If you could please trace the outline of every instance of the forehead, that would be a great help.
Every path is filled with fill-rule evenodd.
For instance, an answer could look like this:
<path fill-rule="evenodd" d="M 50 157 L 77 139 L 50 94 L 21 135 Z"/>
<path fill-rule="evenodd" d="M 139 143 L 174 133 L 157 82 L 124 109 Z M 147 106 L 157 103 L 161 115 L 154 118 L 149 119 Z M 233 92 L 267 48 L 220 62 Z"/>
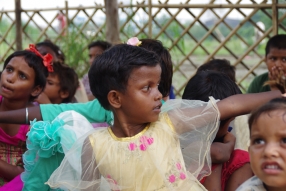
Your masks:
<path fill-rule="evenodd" d="M 282 131 L 286 131 L 286 111 L 284 110 L 274 110 L 276 111 L 272 111 L 265 113 L 261 114 L 257 119 L 255 123 L 254 122 L 251 128 L 251 134 L 254 133 L 271 134 L 271 132 Z"/>
<path fill-rule="evenodd" d="M 268 55 L 272 55 L 273 57 L 273 55 L 278 56 L 286 56 L 286 49 L 280 49 L 273 47 L 274 48 L 270 48 Z"/>
<path fill-rule="evenodd" d="M 91 47 L 89 50 L 89 53 L 92 54 L 99 54 L 103 53 L 104 50 L 99 46 L 93 46 L 95 47 Z"/>
<path fill-rule="evenodd" d="M 155 66 L 142 66 L 138 68 L 133 69 L 131 72 L 130 76 L 130 80 L 137 81 L 147 80 L 151 79 L 156 80 L 160 79 L 161 73 L 161 68 L 159 63 Z"/>

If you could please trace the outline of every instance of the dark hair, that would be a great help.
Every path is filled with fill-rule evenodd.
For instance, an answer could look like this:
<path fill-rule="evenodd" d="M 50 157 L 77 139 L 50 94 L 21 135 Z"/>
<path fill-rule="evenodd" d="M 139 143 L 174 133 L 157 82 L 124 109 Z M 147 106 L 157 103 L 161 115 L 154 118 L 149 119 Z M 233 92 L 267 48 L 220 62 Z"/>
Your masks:
<path fill-rule="evenodd" d="M 69 94 L 70 95 L 62 100 L 62 103 L 68 103 L 72 102 L 74 96 L 79 85 L 78 78 L 78 76 L 74 70 L 74 69 L 65 64 L 63 64 L 59 62 L 54 62 L 53 66 L 54 70 L 55 71 L 49 74 L 52 75 L 57 75 L 59 78 L 60 87 L 60 91 L 67 91 Z"/>
<path fill-rule="evenodd" d="M 93 47 L 97 47 L 97 46 L 101 48 L 102 48 L 103 52 L 104 51 L 108 49 L 112 46 L 112 44 L 106 41 L 96 40 L 98 41 L 94 41 L 92 42 L 88 45 L 88 49 L 92 48 Z"/>
<path fill-rule="evenodd" d="M 195 76 L 190 79 L 186 86 L 182 97 L 183 99 L 196 100 L 201 100 L 206 102 L 209 100 L 209 96 L 213 96 L 215 99 L 219 99 L 221 100 L 230 96 L 237 94 L 241 94 L 241 92 L 239 88 L 235 82 L 231 80 L 230 79 L 226 74 L 220 72 L 214 71 L 202 71 L 197 73 L 196 72 Z"/>
<path fill-rule="evenodd" d="M 270 51 L 271 48 L 284 49 L 286 50 L 286 34 L 279 34 L 274 36 L 269 39 L 266 45 L 265 52 L 265 56 L 267 56 Z"/>
<path fill-rule="evenodd" d="M 93 94 L 98 100 L 102 106 L 106 109 L 110 109 L 109 107 L 110 105 L 107 99 L 108 93 L 112 90 L 117 90 L 123 92 L 126 90 L 126 86 L 131 73 L 133 69 L 138 68 L 144 66 L 156 66 L 160 60 L 156 54 L 140 47 L 124 44 L 120 44 L 114 46 L 107 50 L 96 59 L 93 63 L 88 73 L 89 81 L 91 90 Z"/>
<path fill-rule="evenodd" d="M 27 50 L 22 50 L 24 51 L 17 51 L 8 56 L 6 60 L 4 62 L 3 71 L 12 58 L 17 57 L 23 57 L 26 63 L 28 63 L 29 66 L 34 69 L 35 73 L 34 88 L 35 86 L 39 86 L 42 88 L 42 92 L 43 91 L 46 84 L 46 79 L 48 75 L 48 71 L 46 67 L 45 67 L 43 63 L 43 59 L 39 56 L 32 52 Z M 37 96 L 31 96 L 30 99 L 30 101 L 34 100 Z"/>
<path fill-rule="evenodd" d="M 49 40 L 47 39 L 43 41 L 36 44 L 36 47 L 43 46 L 45 46 L 51 48 L 54 53 L 55 53 L 57 57 L 60 62 L 65 62 L 65 56 L 64 54 L 58 46 Z M 44 55 L 48 53 L 43 53 L 43 55 Z"/>
<path fill-rule="evenodd" d="M 276 98 L 272 100 L 265 104 L 253 111 L 252 112 L 250 116 L 248 122 L 250 131 L 252 126 L 262 114 L 272 112 L 270 111 L 279 110 L 284 110 L 284 116 L 286 113 L 286 98 L 284 97 L 282 98 Z"/>
<path fill-rule="evenodd" d="M 160 60 L 160 65 L 162 70 L 161 77 L 161 81 L 159 85 L 159 90 L 161 93 L 163 97 L 165 97 L 169 95 L 172 83 L 173 70 L 173 66 L 170 53 L 169 52 L 162 44 L 161 41 L 153 39 L 141 39 L 139 40 L 143 43 L 139 46 L 150 51 L 152 51 L 156 53 L 159 56 Z"/>
<path fill-rule="evenodd" d="M 199 100 L 207 102 L 208 101 L 210 96 L 214 97 L 215 99 L 219 99 L 221 100 L 233 95 L 240 94 L 241 94 L 241 92 L 239 88 L 235 82 L 230 79 L 227 75 L 221 72 L 216 71 L 212 70 L 214 71 L 201 71 L 195 74 L 195 76 L 190 79 L 184 91 L 182 98 L 184 99 L 195 100 Z M 228 120 L 227 118 L 226 120 L 222 120 L 220 121 L 220 125 L 221 127 L 225 125 Z M 221 142 L 222 137 L 219 137 L 214 140 L 216 142 Z"/>
<path fill-rule="evenodd" d="M 197 70 L 197 72 L 209 70 L 213 70 L 221 72 L 225 74 L 232 80 L 235 82 L 235 67 L 231 65 L 229 61 L 225 59 L 214 59 L 200 66 Z"/>

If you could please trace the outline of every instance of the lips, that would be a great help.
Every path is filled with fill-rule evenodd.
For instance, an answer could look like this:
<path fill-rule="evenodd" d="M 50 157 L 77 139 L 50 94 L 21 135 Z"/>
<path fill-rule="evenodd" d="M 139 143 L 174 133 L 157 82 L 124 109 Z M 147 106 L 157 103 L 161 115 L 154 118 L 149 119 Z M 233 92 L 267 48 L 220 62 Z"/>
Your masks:
<path fill-rule="evenodd" d="M 2 89 L 4 92 L 8 92 L 12 91 L 12 89 L 4 85 L 3 84 Z"/>
<path fill-rule="evenodd" d="M 156 106 L 153 110 L 156 111 L 160 112 L 161 110 L 162 104 L 160 102 L 160 104 Z"/>
<path fill-rule="evenodd" d="M 283 169 L 281 167 L 277 162 L 266 162 L 262 164 L 262 169 L 266 174 L 273 175 L 280 173 Z"/>

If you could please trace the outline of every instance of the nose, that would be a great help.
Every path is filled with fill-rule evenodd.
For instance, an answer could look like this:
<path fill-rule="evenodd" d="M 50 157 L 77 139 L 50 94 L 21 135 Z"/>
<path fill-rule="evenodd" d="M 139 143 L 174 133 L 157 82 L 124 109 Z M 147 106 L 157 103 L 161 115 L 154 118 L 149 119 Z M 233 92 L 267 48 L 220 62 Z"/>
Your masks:
<path fill-rule="evenodd" d="M 277 59 L 275 62 L 275 65 L 279 67 L 283 66 L 282 65 L 282 63 L 281 59 Z"/>
<path fill-rule="evenodd" d="M 276 145 L 280 143 L 268 143 L 265 145 L 264 152 L 264 157 L 267 158 L 274 158 L 278 156 L 279 154 L 279 148 L 278 150 L 279 145 Z"/>
<path fill-rule="evenodd" d="M 13 83 L 15 79 L 15 77 L 14 73 L 11 73 L 6 76 L 6 81 L 10 83 Z"/>
<path fill-rule="evenodd" d="M 162 99 L 162 95 L 160 91 L 159 91 L 157 87 L 155 97 L 156 102 L 157 100 L 161 100 Z"/>

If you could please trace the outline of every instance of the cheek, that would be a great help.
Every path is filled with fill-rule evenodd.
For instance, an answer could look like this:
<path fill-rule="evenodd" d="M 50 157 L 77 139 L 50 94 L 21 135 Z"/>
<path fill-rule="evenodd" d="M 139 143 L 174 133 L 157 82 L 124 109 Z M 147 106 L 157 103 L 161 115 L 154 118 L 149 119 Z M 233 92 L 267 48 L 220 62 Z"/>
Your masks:
<path fill-rule="evenodd" d="M 267 61 L 267 67 L 269 71 L 271 71 L 273 66 L 275 66 L 275 64 L 271 61 Z"/>

